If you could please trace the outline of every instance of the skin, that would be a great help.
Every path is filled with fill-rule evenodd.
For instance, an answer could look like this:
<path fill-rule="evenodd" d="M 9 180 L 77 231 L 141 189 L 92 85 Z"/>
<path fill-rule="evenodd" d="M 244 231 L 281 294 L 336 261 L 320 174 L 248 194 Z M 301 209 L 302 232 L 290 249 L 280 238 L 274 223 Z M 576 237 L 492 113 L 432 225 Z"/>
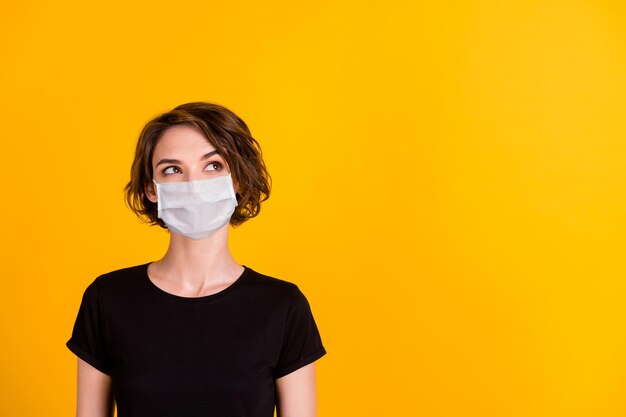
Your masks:
<path fill-rule="evenodd" d="M 233 259 L 228 246 L 228 223 L 205 239 L 196 241 L 176 233 L 171 233 L 168 249 L 163 257 L 149 265 L 148 274 L 152 282 L 165 291 L 179 296 L 196 297 L 218 293 L 234 283 L 245 269 Z M 191 126 L 177 125 L 169 128 L 164 132 L 155 148 L 152 161 L 154 177 L 157 183 L 205 179 L 228 174 L 229 168 L 227 162 L 217 153 L 206 159 L 201 158 L 215 149 L 201 131 Z M 316 417 L 316 378 L 315 361 L 275 381 L 277 393 L 277 417 Z M 79 358 L 78 362 L 77 405 L 77 417 L 113 417 L 114 402 L 111 377 L 101 372 Z M 146 187 L 146 193 L 151 202 L 157 203 L 156 186 L 151 181 Z M 164 159 L 174 159 L 181 162 L 158 163 Z M 233 185 L 236 192 L 240 189 L 235 181 Z"/>

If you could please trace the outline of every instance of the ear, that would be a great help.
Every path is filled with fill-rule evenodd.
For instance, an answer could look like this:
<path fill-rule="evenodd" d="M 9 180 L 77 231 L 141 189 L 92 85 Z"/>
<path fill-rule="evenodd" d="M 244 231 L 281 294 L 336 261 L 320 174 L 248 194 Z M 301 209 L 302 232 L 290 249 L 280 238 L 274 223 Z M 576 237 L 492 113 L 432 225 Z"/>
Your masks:
<path fill-rule="evenodd" d="M 145 185 L 144 189 L 147 197 L 151 202 L 156 203 L 157 203 L 156 184 L 155 186 L 154 182 L 150 181 Z"/>

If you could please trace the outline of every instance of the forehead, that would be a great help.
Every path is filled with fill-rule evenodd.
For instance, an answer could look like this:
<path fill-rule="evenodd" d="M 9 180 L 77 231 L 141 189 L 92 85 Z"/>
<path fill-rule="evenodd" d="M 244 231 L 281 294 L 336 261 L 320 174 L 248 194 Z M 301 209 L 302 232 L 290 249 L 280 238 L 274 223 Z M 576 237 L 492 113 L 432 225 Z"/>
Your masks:
<path fill-rule="evenodd" d="M 194 157 L 198 154 L 203 154 L 215 149 L 203 132 L 197 127 L 185 125 L 176 125 L 168 128 L 164 131 L 158 141 L 154 150 L 153 159 L 165 157 L 181 159 L 185 157 Z"/>

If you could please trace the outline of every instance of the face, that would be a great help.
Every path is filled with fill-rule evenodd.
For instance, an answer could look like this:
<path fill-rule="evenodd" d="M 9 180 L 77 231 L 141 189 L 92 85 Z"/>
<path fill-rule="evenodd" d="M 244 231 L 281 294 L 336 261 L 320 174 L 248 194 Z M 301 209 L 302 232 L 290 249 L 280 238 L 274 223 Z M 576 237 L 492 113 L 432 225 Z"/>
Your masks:
<path fill-rule="evenodd" d="M 227 163 L 199 129 L 186 125 L 175 125 L 167 129 L 161 136 L 155 148 L 152 159 L 153 176 L 156 183 L 189 181 L 212 178 L 227 175 L 230 169 Z M 146 187 L 146 193 L 150 201 L 157 203 L 156 186 L 151 180 Z M 238 192 L 238 184 L 233 180 L 234 192 Z"/>

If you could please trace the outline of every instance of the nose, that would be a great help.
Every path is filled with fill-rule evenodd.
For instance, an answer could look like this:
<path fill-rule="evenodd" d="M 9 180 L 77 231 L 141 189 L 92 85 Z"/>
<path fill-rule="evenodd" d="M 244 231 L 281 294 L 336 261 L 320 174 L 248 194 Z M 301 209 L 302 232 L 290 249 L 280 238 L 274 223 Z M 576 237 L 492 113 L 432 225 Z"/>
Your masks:
<path fill-rule="evenodd" d="M 185 175 L 183 180 L 189 182 L 197 180 L 203 179 L 201 172 L 198 172 L 199 168 L 193 168 L 193 167 L 187 170 L 187 174 Z"/>

